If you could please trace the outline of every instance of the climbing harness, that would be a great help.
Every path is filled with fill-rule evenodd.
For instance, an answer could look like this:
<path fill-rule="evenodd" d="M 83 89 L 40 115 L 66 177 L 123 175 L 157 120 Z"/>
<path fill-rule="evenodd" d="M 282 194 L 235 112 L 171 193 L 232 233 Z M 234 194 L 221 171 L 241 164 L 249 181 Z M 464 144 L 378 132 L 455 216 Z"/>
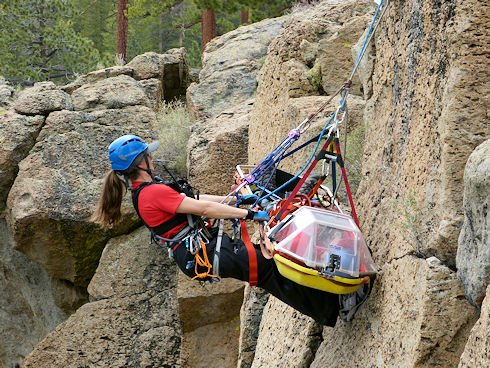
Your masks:
<path fill-rule="evenodd" d="M 169 252 L 169 256 L 173 256 L 173 251 L 183 243 L 187 249 L 195 258 L 192 264 L 188 264 L 188 268 L 194 266 L 196 275 L 192 279 L 216 279 L 218 276 L 211 273 L 212 265 L 209 260 L 206 251 L 206 246 L 209 242 L 211 237 L 201 217 L 188 214 L 179 214 L 164 222 L 154 227 L 147 225 L 142 218 L 139 211 L 138 200 L 140 192 L 145 188 L 151 185 L 166 185 L 177 191 L 186 195 L 186 196 L 194 198 L 194 194 L 189 184 L 184 180 L 177 180 L 169 173 L 174 181 L 170 182 L 164 182 L 158 177 L 154 177 L 153 181 L 140 184 L 139 186 L 131 190 L 133 205 L 139 217 L 145 225 L 150 231 L 150 242 L 158 245 L 162 247 L 168 247 Z M 170 238 L 163 237 L 157 234 L 164 234 L 179 226 L 181 226 L 178 232 Z M 197 267 L 202 267 L 206 271 L 200 272 Z"/>

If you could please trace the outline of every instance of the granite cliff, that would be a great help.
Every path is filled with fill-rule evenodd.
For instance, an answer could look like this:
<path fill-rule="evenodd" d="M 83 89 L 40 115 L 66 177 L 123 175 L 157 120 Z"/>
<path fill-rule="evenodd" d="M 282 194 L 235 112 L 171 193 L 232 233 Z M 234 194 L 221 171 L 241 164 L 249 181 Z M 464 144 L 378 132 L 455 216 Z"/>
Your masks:
<path fill-rule="evenodd" d="M 489 8 L 484 0 L 392 0 L 354 80 L 348 102 L 350 115 L 347 132 L 362 126 L 365 136 L 361 180 L 355 196 L 361 226 L 380 271 L 371 298 L 350 324 L 339 320 L 335 328 L 325 328 L 260 290 L 227 281 L 217 287 L 196 288 L 176 272 L 175 264 L 158 248 L 147 244 L 148 238 L 126 200 L 123 224 L 108 232 L 88 221 L 97 199 L 102 177 L 108 169 L 104 149 L 115 138 L 129 130 L 151 140 L 159 134 L 155 115 L 161 102 L 186 95 L 188 108 L 196 120 L 188 147 L 189 180 L 206 193 L 228 192 L 235 164 L 256 164 L 295 126 L 323 103 L 349 76 L 377 4 L 372 1 L 324 0 L 313 6 L 300 7 L 287 16 L 242 27 L 209 43 L 198 83 L 191 83 L 184 49 L 140 55 L 125 66 L 95 71 L 62 88 L 45 81 L 14 96 L 14 89 L 0 78 L 0 230 L 0 293 L 5 296 L 0 301 L 0 367 L 85 367 L 179 367 L 219 366 L 226 367 L 389 367 L 482 367 L 490 365 L 489 319 L 490 245 L 488 238 L 490 187 L 489 77 Z M 312 137 L 339 102 L 335 99 L 314 122 L 304 138 Z M 285 160 L 282 167 L 292 173 L 304 165 L 306 153 Z M 203 342 L 221 349 L 207 349 L 203 359 Z"/>

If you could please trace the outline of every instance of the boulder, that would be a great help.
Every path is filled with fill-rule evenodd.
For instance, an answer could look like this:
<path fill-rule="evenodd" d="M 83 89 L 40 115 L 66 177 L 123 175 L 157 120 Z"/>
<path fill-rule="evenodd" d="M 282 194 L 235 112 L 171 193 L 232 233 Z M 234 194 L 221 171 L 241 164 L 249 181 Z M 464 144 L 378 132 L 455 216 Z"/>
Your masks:
<path fill-rule="evenodd" d="M 10 188 L 12 185 L 19 170 L 18 165 L 20 161 L 26 157 L 33 146 L 45 120 L 44 116 L 28 116 L 20 115 L 9 109 L 6 113 L 0 114 L 0 140 L 1 144 L 0 149 L 0 211 L 4 208 Z"/>
<path fill-rule="evenodd" d="M 309 72 L 311 70 L 303 63 L 295 59 L 291 59 L 282 64 L 282 75 L 284 76 L 282 81 L 290 98 L 295 98 L 318 94 L 317 86 L 312 82 L 312 78 L 316 78 Z"/>
<path fill-rule="evenodd" d="M 149 100 L 150 105 L 148 106 L 158 113 L 160 105 L 163 100 L 163 90 L 161 81 L 157 79 L 153 78 L 154 79 L 147 79 L 139 81 L 139 86 L 142 88 Z"/>
<path fill-rule="evenodd" d="M 490 366 L 490 333 L 489 335 L 490 327 L 490 284 L 486 291 L 486 295 L 482 305 L 480 317 L 476 324 L 472 328 L 471 333 L 466 343 L 458 368 L 486 367 Z"/>
<path fill-rule="evenodd" d="M 153 139 L 150 132 L 154 131 L 155 113 L 146 106 L 134 106 L 116 110 L 101 110 L 90 112 L 59 111 L 50 114 L 36 144 L 25 159 L 19 164 L 19 174 L 14 183 L 8 198 L 8 221 L 16 242 L 16 248 L 27 254 L 33 260 L 42 264 L 50 276 L 69 281 L 79 286 L 87 286 L 94 272 L 103 247 L 110 237 L 127 232 L 139 223 L 128 198 L 123 201 L 123 221 L 121 225 L 107 232 L 89 221 L 102 188 L 102 178 L 110 168 L 107 158 L 107 148 L 114 139 L 128 132 L 136 134 L 145 139 Z"/>
<path fill-rule="evenodd" d="M 463 283 L 468 299 L 476 305 L 485 294 L 486 287 L 490 282 L 490 243 L 488 230 L 490 226 L 490 214 L 488 210 L 490 206 L 490 140 L 486 140 L 475 149 L 468 159 L 464 173 L 464 221 L 459 238 L 456 261 L 459 277 Z"/>
<path fill-rule="evenodd" d="M 237 343 L 239 331 L 239 322 L 237 317 L 229 321 L 220 323 L 215 323 L 198 328 L 191 332 L 185 333 L 182 340 L 181 353 L 182 366 L 188 368 L 217 367 L 236 367 L 238 354 L 237 347 Z"/>
<path fill-rule="evenodd" d="M 201 327 L 217 323 L 228 322 L 236 318 L 239 314 L 243 299 L 244 282 L 233 279 L 223 279 L 217 283 L 199 285 L 196 280 L 192 280 L 181 272 L 178 272 L 178 285 L 177 296 L 179 305 L 180 317 L 184 334 Z M 238 345 L 238 338 L 235 344 Z"/>
<path fill-rule="evenodd" d="M 8 107 L 12 104 L 13 100 L 14 90 L 13 88 L 8 81 L 4 78 L 0 76 L 0 114 L 2 110 L 2 109 Z"/>
<path fill-rule="evenodd" d="M 55 329 L 57 325 L 66 319 L 65 313 L 56 305 L 50 285 L 50 278 L 41 266 L 29 260 L 27 256 L 22 253 L 12 249 L 12 241 L 9 237 L 5 220 L 1 219 L 0 224 L 0 335 L 0 367 L 22 367 L 22 361 L 46 335 Z"/>
<path fill-rule="evenodd" d="M 312 368 L 332 366 L 367 367 L 371 366 L 424 367 L 432 366 L 453 367 L 457 365 L 472 326 L 478 317 L 477 310 L 462 297 L 463 289 L 455 273 L 434 257 L 425 260 L 411 256 L 406 256 L 385 264 L 375 282 L 371 297 L 357 313 L 353 322 L 347 323 L 339 321 L 334 328 L 325 327 L 323 331 L 323 340 L 311 365 Z"/>
<path fill-rule="evenodd" d="M 374 43 L 370 42 L 366 47 L 364 55 L 360 61 L 357 70 L 357 74 L 363 87 L 359 87 L 362 92 L 364 99 L 368 99 L 371 98 L 373 90 L 373 83 L 372 78 L 374 70 L 374 65 L 376 56 Z M 359 39 L 357 43 L 352 47 L 352 58 L 355 62 L 358 60 L 368 33 L 368 29 L 366 29 Z"/>
<path fill-rule="evenodd" d="M 33 115 L 48 115 L 51 111 L 68 110 L 73 110 L 72 102 L 69 95 L 65 92 L 57 88 L 53 82 L 39 82 L 34 85 L 34 87 L 26 89 L 19 94 L 19 96 L 14 105 L 14 109 L 20 114 Z"/>
<path fill-rule="evenodd" d="M 88 84 L 81 87 L 72 92 L 72 97 L 74 109 L 78 111 L 88 111 L 110 109 L 120 109 L 128 106 L 141 105 L 151 107 L 150 102 L 144 90 L 136 80 L 126 75 L 120 75 L 118 76 L 100 80 L 92 84 Z"/>
<path fill-rule="evenodd" d="M 134 71 L 134 75 L 135 79 L 139 80 L 153 78 L 162 78 L 164 71 L 164 65 L 161 60 L 159 54 L 152 52 L 148 52 L 137 56 L 129 62 L 126 66 L 132 68 Z"/>
<path fill-rule="evenodd" d="M 354 66 L 353 53 L 354 46 L 369 24 L 372 19 L 372 14 L 368 14 L 361 16 L 355 16 L 340 25 L 336 31 L 330 36 L 319 41 L 318 46 L 318 54 L 316 62 L 320 65 L 322 73 L 322 85 L 323 89 L 327 95 L 331 95 L 349 78 Z M 358 75 L 356 73 L 352 81 L 353 83 L 349 93 L 362 96 L 361 85 Z M 352 3 L 350 6 L 346 5 L 346 9 L 352 9 Z"/>
<path fill-rule="evenodd" d="M 321 341 L 321 326 L 312 319 L 303 315 L 271 295 L 264 310 L 252 368 L 269 367 L 292 367 L 305 368 L 309 367 L 315 356 L 315 353 Z M 324 366 L 336 366 L 330 363 Z"/>
<path fill-rule="evenodd" d="M 191 114 L 194 118 L 199 119 L 212 117 L 230 107 L 241 103 L 253 97 L 257 86 L 257 75 L 263 64 L 269 43 L 279 34 L 283 27 L 287 17 L 281 17 L 272 19 L 267 19 L 251 25 L 243 26 L 214 39 L 207 44 L 203 57 L 203 67 L 199 76 L 200 83 L 190 85 L 187 91 L 187 103 Z"/>
<path fill-rule="evenodd" d="M 180 347 L 181 335 L 176 294 L 176 279 L 175 264 L 162 249 L 148 242 L 148 231 L 144 227 L 133 233 L 111 240 L 105 248 L 95 275 L 88 288 L 95 301 L 84 305 L 65 322 L 58 326 L 55 331 L 48 335 L 24 361 L 24 367 L 76 367 L 87 366 L 110 367 L 180 367 Z"/>
<path fill-rule="evenodd" d="M 86 75 L 81 76 L 71 83 L 64 86 L 60 87 L 60 89 L 70 94 L 75 90 L 86 84 L 94 83 L 103 79 L 114 77 L 121 75 L 125 75 L 133 77 L 134 73 L 134 69 L 127 66 L 115 66 L 91 72 Z"/>
<path fill-rule="evenodd" d="M 190 83 L 189 70 L 187 62 L 187 55 L 184 48 L 168 50 L 165 54 L 158 54 L 150 52 L 137 56 L 126 65 L 134 70 L 134 78 L 140 80 L 153 78 L 161 80 L 163 88 L 163 96 L 166 101 L 170 101 L 185 94 L 186 89 Z"/>
<path fill-rule="evenodd" d="M 188 144 L 188 176 L 192 185 L 203 193 L 210 194 L 226 195 L 230 192 L 236 165 L 241 164 L 247 164 L 248 129 L 253 103 L 252 99 L 222 112 L 213 119 L 200 122 L 193 126 L 192 132 Z"/>
<path fill-rule="evenodd" d="M 182 349 L 182 362 L 185 367 L 192 368 L 218 366 L 229 367 L 236 366 L 238 354 L 239 326 L 239 314 L 243 299 L 244 282 L 233 279 L 222 279 L 217 283 L 199 285 L 198 281 L 192 280 L 178 270 L 178 284 L 177 295 L 179 306 L 180 320 L 183 332 Z"/>
<path fill-rule="evenodd" d="M 244 300 L 240 312 L 240 324 L 239 328 L 240 332 L 237 368 L 251 368 L 254 359 L 260 328 L 264 307 L 265 307 L 269 298 L 269 293 L 258 287 L 251 287 L 247 283 L 244 293 Z"/>

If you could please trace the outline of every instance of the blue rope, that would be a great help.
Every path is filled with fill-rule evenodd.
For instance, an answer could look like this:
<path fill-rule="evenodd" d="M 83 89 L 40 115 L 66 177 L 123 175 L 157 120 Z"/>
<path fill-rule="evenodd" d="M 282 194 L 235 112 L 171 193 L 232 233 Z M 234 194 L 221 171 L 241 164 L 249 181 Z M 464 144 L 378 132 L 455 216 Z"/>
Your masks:
<path fill-rule="evenodd" d="M 281 160 L 296 152 L 302 148 L 313 142 L 316 137 L 312 139 L 286 154 L 286 152 L 296 140 L 288 136 L 251 172 L 257 182 L 274 164 L 274 169 L 265 187 L 266 189 Z M 266 199 L 275 194 L 295 180 L 303 173 L 313 160 L 318 149 L 321 140 L 327 128 L 337 115 L 338 109 L 327 122 L 318 137 L 317 143 L 313 152 L 305 166 L 292 178 L 273 191 L 268 193 L 265 197 L 259 197 L 253 206 L 257 205 L 259 201 Z M 377 8 L 360 52 L 352 72 L 352 75 L 358 67 L 366 48 L 381 8 L 385 0 L 381 0 Z M 341 110 L 345 111 L 346 106 L 347 92 L 340 99 Z M 255 182 L 254 185 L 258 186 Z M 262 195 L 264 191 L 260 194 Z"/>
<path fill-rule="evenodd" d="M 254 206 L 261 200 L 269 198 L 271 195 L 275 194 L 295 180 L 303 173 L 313 160 L 317 151 L 324 134 L 327 128 L 333 120 L 335 118 L 336 114 L 334 112 L 334 114 L 328 121 L 325 125 L 320 135 L 316 145 L 313 151 L 313 152 L 305 166 L 292 178 L 285 183 L 283 184 L 267 195 L 263 197 L 258 199 L 254 205 Z"/>
<path fill-rule="evenodd" d="M 383 4 L 384 0 L 381 0 L 380 4 L 379 4 L 374 16 L 363 45 L 361 49 L 361 51 L 359 55 L 353 70 L 356 70 L 360 62 L 363 55 L 363 53 L 367 45 L 368 40 L 373 28 L 377 18 L 380 10 Z"/>

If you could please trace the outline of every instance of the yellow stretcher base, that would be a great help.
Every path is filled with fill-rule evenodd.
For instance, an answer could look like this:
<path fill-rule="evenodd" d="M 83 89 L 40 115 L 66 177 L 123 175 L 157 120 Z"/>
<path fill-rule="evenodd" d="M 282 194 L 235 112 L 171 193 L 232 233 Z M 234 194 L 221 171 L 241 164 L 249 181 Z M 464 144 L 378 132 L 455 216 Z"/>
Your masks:
<path fill-rule="evenodd" d="M 366 283 L 366 278 L 358 278 L 352 279 L 335 276 L 331 279 L 322 276 L 315 270 L 300 265 L 276 253 L 273 258 L 281 275 L 301 285 L 320 290 L 336 294 L 345 294 L 355 292 L 359 289 L 362 284 Z"/>

